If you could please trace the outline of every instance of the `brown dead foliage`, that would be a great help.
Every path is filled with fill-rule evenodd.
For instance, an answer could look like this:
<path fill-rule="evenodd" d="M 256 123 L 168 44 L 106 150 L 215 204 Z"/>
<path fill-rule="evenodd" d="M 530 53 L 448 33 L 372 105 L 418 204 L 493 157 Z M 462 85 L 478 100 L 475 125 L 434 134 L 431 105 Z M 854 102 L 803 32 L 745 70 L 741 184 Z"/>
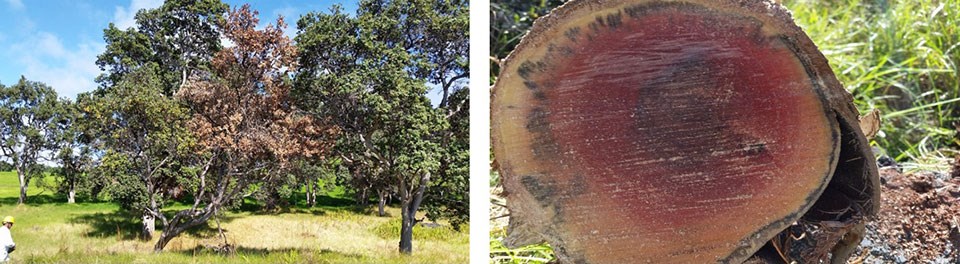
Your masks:
<path fill-rule="evenodd" d="M 337 133 L 337 129 L 293 107 L 289 95 L 292 86 L 286 79 L 296 68 L 296 50 L 289 39 L 284 36 L 282 30 L 285 26 L 282 17 L 277 20 L 276 25 L 269 25 L 262 30 L 255 29 L 259 22 L 256 11 L 251 11 L 248 4 L 231 13 L 220 27 L 224 35 L 235 44 L 217 53 L 212 62 L 213 69 L 212 76 L 203 76 L 192 79 L 177 95 L 189 102 L 195 114 L 189 125 L 207 151 L 229 153 L 235 161 L 251 161 L 274 160 L 283 165 L 293 158 L 300 157 L 313 158 L 321 155 L 331 147 L 333 135 Z"/>

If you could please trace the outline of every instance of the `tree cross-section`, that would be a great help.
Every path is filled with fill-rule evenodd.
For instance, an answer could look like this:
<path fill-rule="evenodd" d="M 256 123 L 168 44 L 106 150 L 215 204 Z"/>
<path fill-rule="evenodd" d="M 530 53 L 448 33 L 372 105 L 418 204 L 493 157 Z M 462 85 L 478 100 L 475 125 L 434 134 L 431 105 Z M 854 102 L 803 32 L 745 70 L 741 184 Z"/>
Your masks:
<path fill-rule="evenodd" d="M 548 241 L 564 263 L 676 262 L 680 263 L 743 262 L 773 237 L 802 218 L 828 188 L 839 194 L 860 218 L 876 211 L 878 192 L 875 165 L 866 140 L 857 126 L 857 111 L 820 52 L 780 5 L 766 1 L 708 0 L 657 1 L 635 0 L 595 1 L 571 1 L 538 21 L 504 63 L 494 88 L 491 108 L 493 147 L 511 213 L 508 246 Z"/>

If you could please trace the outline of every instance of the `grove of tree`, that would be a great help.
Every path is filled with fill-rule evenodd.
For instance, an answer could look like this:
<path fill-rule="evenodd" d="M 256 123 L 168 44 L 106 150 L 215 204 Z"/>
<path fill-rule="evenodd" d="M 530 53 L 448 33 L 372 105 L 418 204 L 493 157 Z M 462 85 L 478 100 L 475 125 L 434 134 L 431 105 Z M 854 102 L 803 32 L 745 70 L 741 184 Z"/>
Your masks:
<path fill-rule="evenodd" d="M 468 12 L 466 0 L 361 0 L 355 14 L 347 14 L 338 6 L 326 12 L 311 12 L 296 20 L 296 37 L 288 38 L 283 16 L 262 25 L 258 13 L 247 5 L 234 8 L 218 0 L 167 0 L 158 8 L 137 11 L 134 27 L 120 28 L 110 23 L 102 33 L 107 46 L 95 62 L 104 73 L 95 79 L 100 86 L 73 99 L 59 98 L 52 87 L 23 78 L 13 86 L 0 86 L 0 132 L 4 165 L 16 171 L 20 180 L 20 203 L 27 203 L 26 189 L 31 181 L 48 174 L 55 177 L 52 188 L 70 203 L 83 199 L 116 202 L 122 214 L 138 219 L 140 239 L 157 241 L 153 250 L 162 251 L 171 240 L 194 227 L 202 226 L 253 198 L 265 211 L 288 205 L 293 192 L 304 192 L 307 206 L 315 206 L 324 186 L 338 185 L 354 195 L 356 204 L 364 207 L 375 194 L 380 216 L 387 216 L 384 208 L 396 199 L 401 209 L 400 253 L 412 253 L 413 227 L 420 221 L 445 219 L 457 229 L 467 223 L 468 95 Z M 55 164 L 56 170 L 42 172 L 48 164 Z M 436 93 L 440 99 L 431 101 L 428 93 Z M 423 209 L 427 219 L 415 217 Z M 227 249 L 226 234 L 220 231 Z M 174 203 L 185 205 L 172 209 Z"/>

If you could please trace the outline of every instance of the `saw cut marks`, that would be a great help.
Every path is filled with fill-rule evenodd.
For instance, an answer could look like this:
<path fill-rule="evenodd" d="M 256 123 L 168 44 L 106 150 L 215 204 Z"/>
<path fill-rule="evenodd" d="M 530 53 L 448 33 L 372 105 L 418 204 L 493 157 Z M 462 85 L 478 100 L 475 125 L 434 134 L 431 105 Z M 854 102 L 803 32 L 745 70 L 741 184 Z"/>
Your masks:
<path fill-rule="evenodd" d="M 837 110 L 843 92 L 822 56 L 780 6 L 761 1 L 573 1 L 538 22 L 513 53 L 505 61 L 495 87 L 491 107 L 493 144 L 511 214 L 507 245 L 521 245 L 546 241 L 552 245 L 561 261 L 572 263 L 599 263 L 668 262 L 681 263 L 742 262 L 765 243 L 803 215 L 812 206 L 834 174 L 840 149 L 840 131 Z"/>

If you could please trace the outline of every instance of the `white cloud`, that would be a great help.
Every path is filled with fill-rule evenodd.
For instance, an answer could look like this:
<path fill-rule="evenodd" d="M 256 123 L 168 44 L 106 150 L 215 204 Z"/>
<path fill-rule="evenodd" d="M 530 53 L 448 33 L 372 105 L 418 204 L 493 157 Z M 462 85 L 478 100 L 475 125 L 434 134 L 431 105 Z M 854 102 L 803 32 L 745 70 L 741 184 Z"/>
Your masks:
<path fill-rule="evenodd" d="M 132 0 L 128 7 L 117 6 L 115 9 L 113 22 L 118 28 L 124 29 L 135 26 L 135 16 L 137 12 L 142 9 L 156 8 L 162 5 L 163 0 Z"/>
<path fill-rule="evenodd" d="M 23 67 L 22 74 L 29 80 L 42 82 L 54 88 L 61 97 L 75 98 L 76 94 L 93 90 L 96 86 L 95 79 L 101 72 L 95 64 L 96 56 L 103 52 L 103 43 L 87 42 L 81 43 L 74 47 L 65 47 L 60 39 L 55 35 L 48 32 L 39 32 L 19 43 L 14 44 L 7 49 L 7 55 Z"/>
<path fill-rule="evenodd" d="M 24 8 L 24 6 L 21 0 L 6 0 L 7 3 L 14 9 L 20 9 Z"/>

